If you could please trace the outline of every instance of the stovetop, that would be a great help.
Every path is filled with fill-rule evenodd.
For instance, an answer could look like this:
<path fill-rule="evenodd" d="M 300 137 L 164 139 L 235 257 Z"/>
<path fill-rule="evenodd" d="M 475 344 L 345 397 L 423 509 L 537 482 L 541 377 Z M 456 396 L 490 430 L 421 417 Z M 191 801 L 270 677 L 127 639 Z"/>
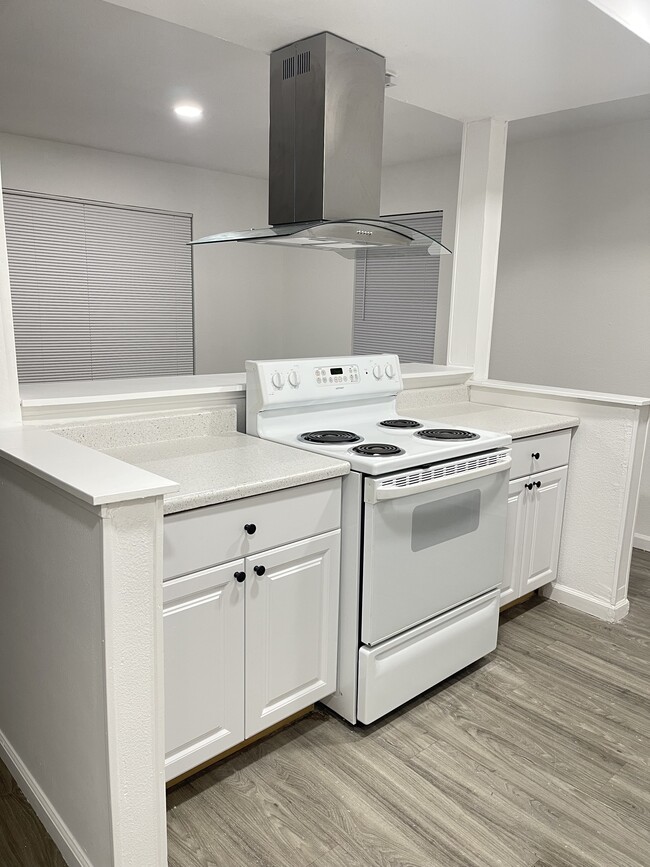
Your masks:
<path fill-rule="evenodd" d="M 348 461 L 354 470 L 371 475 L 375 475 L 455 458 L 509 445 L 511 440 L 508 435 L 473 429 L 460 431 L 456 428 L 420 418 L 378 417 L 376 421 L 354 414 L 349 407 L 339 425 L 335 424 L 332 415 L 327 413 L 327 426 L 306 425 L 297 430 L 296 425 L 302 425 L 300 416 L 291 418 L 291 428 L 282 425 L 265 429 L 263 436 L 281 443 Z M 320 420 L 313 410 L 305 414 L 305 421 L 313 422 Z M 406 426 L 402 421 L 410 421 Z"/>
<path fill-rule="evenodd" d="M 306 359 L 265 362 L 247 362 L 247 431 L 273 441 L 347 461 L 353 470 L 371 475 L 377 475 L 456 458 L 510 445 L 510 435 L 474 429 L 464 430 L 429 419 L 397 415 L 396 396 L 401 390 L 401 376 L 397 356 L 381 356 L 359 356 L 342 359 Z"/>
<path fill-rule="evenodd" d="M 311 407 L 285 418 L 277 418 L 264 425 L 260 435 L 267 439 L 349 462 L 354 471 L 375 475 L 451 459 L 510 445 L 509 435 L 474 429 L 463 430 L 426 419 L 398 416 L 391 405 L 392 415 L 385 413 L 376 416 L 377 406 L 355 407 L 348 406 L 339 411 L 321 410 Z"/>

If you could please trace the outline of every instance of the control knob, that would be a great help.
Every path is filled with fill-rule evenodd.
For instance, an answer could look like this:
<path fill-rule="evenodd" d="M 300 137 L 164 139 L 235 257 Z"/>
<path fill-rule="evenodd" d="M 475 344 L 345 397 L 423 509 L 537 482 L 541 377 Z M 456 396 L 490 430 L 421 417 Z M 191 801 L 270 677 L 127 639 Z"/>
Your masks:
<path fill-rule="evenodd" d="M 285 379 L 282 373 L 277 371 L 272 374 L 271 381 L 275 388 L 280 389 L 284 386 Z"/>
<path fill-rule="evenodd" d="M 297 388 L 300 383 L 300 376 L 298 371 L 294 369 L 295 370 L 291 370 L 288 376 L 288 382 L 293 388 Z"/>
<path fill-rule="evenodd" d="M 373 375 L 376 380 L 380 380 L 382 378 L 383 374 L 381 366 L 379 364 L 375 364 L 373 367 Z"/>
<path fill-rule="evenodd" d="M 388 378 L 391 379 L 395 376 L 395 371 L 394 367 L 391 363 L 387 363 L 385 367 L 385 373 Z"/>

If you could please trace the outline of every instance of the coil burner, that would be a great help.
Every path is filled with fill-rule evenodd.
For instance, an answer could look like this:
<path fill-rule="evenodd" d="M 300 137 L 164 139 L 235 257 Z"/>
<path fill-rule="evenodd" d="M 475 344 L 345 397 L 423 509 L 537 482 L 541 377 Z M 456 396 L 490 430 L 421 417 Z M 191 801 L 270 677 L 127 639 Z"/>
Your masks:
<path fill-rule="evenodd" d="M 379 425 L 383 427 L 395 429 L 414 429 L 424 427 L 421 423 L 413 419 L 401 418 L 391 419 L 380 421 Z"/>
<path fill-rule="evenodd" d="M 424 439 L 430 440 L 449 441 L 460 441 L 473 440 L 479 438 L 479 434 L 473 432 L 457 429 L 425 429 L 417 431 L 415 435 Z"/>
<path fill-rule="evenodd" d="M 309 443 L 324 445 L 341 445 L 360 442 L 362 438 L 353 432 L 337 430 L 323 430 L 303 433 L 297 439 Z"/>
<path fill-rule="evenodd" d="M 378 443 L 364 443 L 354 447 L 351 451 L 359 455 L 367 457 L 390 457 L 404 454 L 404 450 L 392 444 Z"/>

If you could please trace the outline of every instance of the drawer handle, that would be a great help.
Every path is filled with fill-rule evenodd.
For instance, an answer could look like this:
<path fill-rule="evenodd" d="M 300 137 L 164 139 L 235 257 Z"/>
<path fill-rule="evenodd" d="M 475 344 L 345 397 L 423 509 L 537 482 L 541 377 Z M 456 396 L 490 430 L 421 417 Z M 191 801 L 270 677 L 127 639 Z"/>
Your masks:
<path fill-rule="evenodd" d="M 244 525 L 244 529 L 247 534 L 251 535 L 255 534 L 255 533 L 257 529 L 256 525 L 253 523 L 249 523 L 251 524 L 246 524 Z"/>
<path fill-rule="evenodd" d="M 258 565 L 254 567 L 254 571 L 258 576 L 262 576 L 266 573 L 266 568 L 262 565 Z"/>
<path fill-rule="evenodd" d="M 234 575 L 235 579 L 240 583 L 244 582 L 246 577 L 246 573 L 242 571 L 238 571 L 234 573 Z"/>
<path fill-rule="evenodd" d="M 537 481 L 533 484 L 539 489 L 541 486 L 541 481 Z"/>
<path fill-rule="evenodd" d="M 531 490 L 533 489 L 533 483 L 526 483 L 525 485 L 526 489 Z"/>
<path fill-rule="evenodd" d="M 532 453 L 532 458 L 536 460 L 539 460 L 540 458 L 540 453 L 538 452 L 534 452 L 536 453 Z"/>

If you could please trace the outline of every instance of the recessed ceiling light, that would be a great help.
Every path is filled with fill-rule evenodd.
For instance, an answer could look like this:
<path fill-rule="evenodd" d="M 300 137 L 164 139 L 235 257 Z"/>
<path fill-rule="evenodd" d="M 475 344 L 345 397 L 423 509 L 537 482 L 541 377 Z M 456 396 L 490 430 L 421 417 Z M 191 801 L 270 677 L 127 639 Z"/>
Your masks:
<path fill-rule="evenodd" d="M 196 104 L 184 103 L 180 103 L 174 106 L 174 111 L 177 116 L 185 120 L 197 120 L 201 118 L 203 114 L 203 110 L 202 107 Z"/>

